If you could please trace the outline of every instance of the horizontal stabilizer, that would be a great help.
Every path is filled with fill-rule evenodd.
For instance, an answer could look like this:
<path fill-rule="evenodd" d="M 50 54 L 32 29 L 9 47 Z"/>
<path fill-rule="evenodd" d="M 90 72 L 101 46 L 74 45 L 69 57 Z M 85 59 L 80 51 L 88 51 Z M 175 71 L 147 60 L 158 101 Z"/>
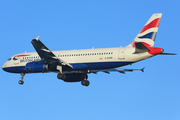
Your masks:
<path fill-rule="evenodd" d="M 161 54 L 157 54 L 160 55 L 178 55 L 174 53 L 159 53 Z"/>
<path fill-rule="evenodd" d="M 140 42 L 136 42 L 138 43 L 135 43 L 135 53 L 141 53 L 149 51 L 149 49 L 144 45 Z"/>

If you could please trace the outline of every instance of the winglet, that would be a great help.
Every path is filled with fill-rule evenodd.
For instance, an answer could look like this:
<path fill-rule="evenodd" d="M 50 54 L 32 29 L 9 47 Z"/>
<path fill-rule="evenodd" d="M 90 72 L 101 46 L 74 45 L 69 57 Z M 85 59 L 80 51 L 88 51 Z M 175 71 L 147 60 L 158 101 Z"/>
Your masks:
<path fill-rule="evenodd" d="M 145 67 L 140 70 L 143 72 L 144 72 Z"/>
<path fill-rule="evenodd" d="M 34 39 L 39 40 L 40 34 L 39 36 Z"/>

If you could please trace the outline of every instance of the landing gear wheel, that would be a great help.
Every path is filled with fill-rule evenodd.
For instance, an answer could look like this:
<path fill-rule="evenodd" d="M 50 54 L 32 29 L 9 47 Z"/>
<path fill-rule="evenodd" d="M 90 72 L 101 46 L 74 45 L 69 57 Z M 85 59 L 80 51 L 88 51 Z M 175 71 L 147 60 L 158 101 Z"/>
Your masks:
<path fill-rule="evenodd" d="M 21 86 L 22 84 L 23 86 L 24 82 L 23 80 L 19 80 L 18 84 L 19 83 Z"/>
<path fill-rule="evenodd" d="M 89 86 L 90 83 L 87 79 L 85 85 L 85 86 Z"/>
<path fill-rule="evenodd" d="M 81 83 L 83 86 L 89 86 L 90 82 L 87 80 L 82 80 Z"/>
<path fill-rule="evenodd" d="M 87 80 L 82 80 L 81 83 L 83 85 L 85 85 L 86 81 Z"/>
<path fill-rule="evenodd" d="M 21 73 L 21 81 L 20 79 L 18 83 L 21 85 L 25 84 L 24 83 L 23 79 L 25 75 L 25 73 Z"/>

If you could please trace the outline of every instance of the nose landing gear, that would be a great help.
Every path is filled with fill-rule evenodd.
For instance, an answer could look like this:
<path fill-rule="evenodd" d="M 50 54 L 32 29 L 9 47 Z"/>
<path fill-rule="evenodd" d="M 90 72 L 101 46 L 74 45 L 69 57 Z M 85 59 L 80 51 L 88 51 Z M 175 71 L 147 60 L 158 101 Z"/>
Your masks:
<path fill-rule="evenodd" d="M 18 81 L 19 84 L 22 85 L 24 84 L 23 78 L 25 75 L 25 73 L 21 73 L 21 80 Z"/>

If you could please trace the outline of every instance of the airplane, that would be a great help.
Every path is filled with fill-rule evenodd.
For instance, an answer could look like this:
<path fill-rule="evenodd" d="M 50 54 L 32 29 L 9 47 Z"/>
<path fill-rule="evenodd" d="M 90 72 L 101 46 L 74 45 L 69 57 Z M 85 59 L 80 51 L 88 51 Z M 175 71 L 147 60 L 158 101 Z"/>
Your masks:
<path fill-rule="evenodd" d="M 161 18 L 162 13 L 153 14 L 138 34 L 135 38 L 129 45 L 125 47 L 105 48 L 100 48 L 96 49 L 94 48 L 90 49 L 74 50 L 51 51 L 39 40 L 39 36 L 32 40 L 31 42 L 36 51 L 37 52 L 28 52 L 17 54 L 11 57 L 3 64 L 2 69 L 7 72 L 14 73 L 21 73 L 21 79 L 18 83 L 22 86 L 24 83 L 23 78 L 25 74 L 34 73 L 45 73 L 52 72 L 57 73 L 57 78 L 62 80 L 66 82 L 80 82 L 84 86 L 89 86 L 90 82 L 87 80 L 90 73 L 96 74 L 99 72 L 103 72 L 109 74 L 112 72 L 117 72 L 122 73 L 136 71 L 140 71 L 144 72 L 144 68 L 140 69 L 116 69 L 119 67 L 126 66 L 151 57 L 158 55 L 176 55 L 172 53 L 164 53 L 164 49 L 156 47 L 153 47 Z"/>

